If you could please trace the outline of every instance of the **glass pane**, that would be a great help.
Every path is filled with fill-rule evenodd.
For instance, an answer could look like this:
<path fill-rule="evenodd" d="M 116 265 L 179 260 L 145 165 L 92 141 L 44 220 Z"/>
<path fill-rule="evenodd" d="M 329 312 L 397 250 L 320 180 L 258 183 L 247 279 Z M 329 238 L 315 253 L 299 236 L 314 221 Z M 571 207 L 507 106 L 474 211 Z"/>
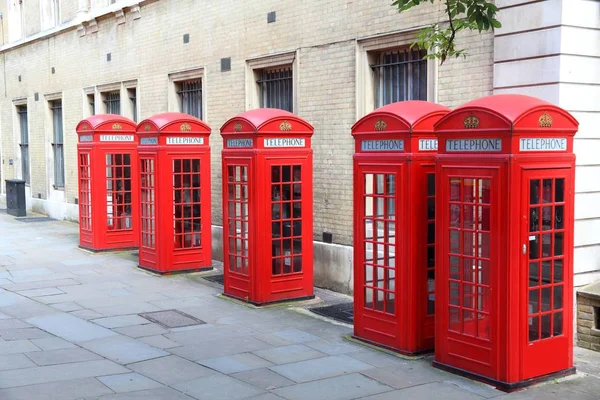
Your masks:
<path fill-rule="evenodd" d="M 384 194 L 384 183 L 385 185 L 384 179 L 384 175 L 382 174 L 377 174 L 376 177 L 376 189 L 375 193 L 378 194 Z"/>
<path fill-rule="evenodd" d="M 552 207 L 543 207 L 542 210 L 542 229 L 543 231 L 547 231 L 552 229 Z"/>
<path fill-rule="evenodd" d="M 557 203 L 564 202 L 564 178 L 559 178 L 555 180 L 555 202 Z"/>
<path fill-rule="evenodd" d="M 539 263 L 535 262 L 530 262 L 529 265 L 529 285 L 530 287 L 539 285 Z"/>
<path fill-rule="evenodd" d="M 529 212 L 530 216 L 529 217 L 529 224 L 530 226 L 529 231 L 532 232 L 536 232 L 540 230 L 539 225 L 539 212 L 540 214 L 539 208 L 531 208 Z"/>
<path fill-rule="evenodd" d="M 458 306 L 459 304 L 459 283 L 457 282 L 452 282 L 452 281 L 448 284 L 450 284 L 449 300 L 449 304 Z"/>
<path fill-rule="evenodd" d="M 563 323 L 562 312 L 558 312 L 553 314 L 554 321 L 553 322 L 553 335 L 555 336 L 562 335 L 563 331 Z"/>
<path fill-rule="evenodd" d="M 541 293 L 542 299 L 541 297 L 542 302 L 541 306 L 542 310 L 542 312 L 550 311 L 551 307 L 550 305 L 551 303 L 551 288 L 549 287 L 545 287 L 547 288 L 542 288 Z"/>
<path fill-rule="evenodd" d="M 427 218 L 430 219 L 434 219 L 435 217 L 435 199 L 433 198 L 429 198 L 431 199 L 427 199 Z"/>
<path fill-rule="evenodd" d="M 460 254 L 460 231 L 452 230 L 450 232 L 450 253 L 459 254 Z"/>
<path fill-rule="evenodd" d="M 434 196 L 435 194 L 435 174 L 427 174 L 427 195 L 430 196 Z"/>
<path fill-rule="evenodd" d="M 552 283 L 551 280 L 551 260 L 547 260 L 542 262 L 542 283 L 540 284 L 548 284 Z"/>
<path fill-rule="evenodd" d="M 434 243 L 435 241 L 435 225 L 434 223 L 430 223 L 427 227 L 428 228 L 427 233 L 427 243 Z"/>
<path fill-rule="evenodd" d="M 450 201 L 460 201 L 460 199 L 461 179 L 457 178 L 451 178 L 450 181 Z"/>
<path fill-rule="evenodd" d="M 559 256 L 563 255 L 563 242 L 564 234 L 563 232 L 559 232 L 554 234 L 554 256 Z"/>
<path fill-rule="evenodd" d="M 545 234 L 543 235 L 542 236 L 542 257 L 549 257 L 552 255 L 551 252 L 551 234 Z"/>
<path fill-rule="evenodd" d="M 563 219 L 564 213 L 564 206 L 555 206 L 554 223 L 554 229 L 563 229 L 564 227 Z"/>
<path fill-rule="evenodd" d="M 381 290 L 377 290 L 376 293 L 376 298 L 375 309 L 379 311 L 384 311 L 384 294 L 385 292 Z"/>
<path fill-rule="evenodd" d="M 460 257 L 450 256 L 450 279 L 454 279 L 459 280 L 460 278 Z"/>
<path fill-rule="evenodd" d="M 460 226 L 460 205 L 452 204 L 450 204 L 450 226 L 453 227 L 459 228 Z"/>
<path fill-rule="evenodd" d="M 531 180 L 530 183 L 530 204 L 540 204 L 539 197 L 540 181 L 538 180 Z"/>
<path fill-rule="evenodd" d="M 539 235 L 531 235 L 529 238 L 529 258 L 530 260 L 534 260 L 539 258 Z"/>
<path fill-rule="evenodd" d="M 535 313 L 539 312 L 539 290 L 537 289 L 531 289 L 533 290 L 529 290 L 529 314 Z"/>
<path fill-rule="evenodd" d="M 542 329 L 541 338 L 543 339 L 551 337 L 550 323 L 551 319 L 551 314 L 542 315 L 541 321 L 542 323 Z"/>
<path fill-rule="evenodd" d="M 543 203 L 551 203 L 552 201 L 552 179 L 544 179 L 543 182 L 542 199 Z"/>
<path fill-rule="evenodd" d="M 460 331 L 460 309 L 452 307 L 450 307 L 449 310 L 449 330 L 458 331 Z"/>
<path fill-rule="evenodd" d="M 435 247 L 431 246 L 427 248 L 427 267 L 434 267 L 435 265 Z"/>
<path fill-rule="evenodd" d="M 554 283 L 559 283 L 563 281 L 563 260 L 561 259 L 557 259 L 555 260 L 554 261 Z"/>
<path fill-rule="evenodd" d="M 563 285 L 559 285 L 554 287 L 554 297 L 553 308 L 555 309 L 559 309 L 563 308 Z"/>
<path fill-rule="evenodd" d="M 534 341 L 539 339 L 539 318 L 540 317 L 536 316 L 535 317 L 531 317 L 527 320 L 529 320 L 529 342 Z"/>
<path fill-rule="evenodd" d="M 475 222 L 477 206 L 468 206 L 468 205 L 463 207 L 463 223 L 464 229 L 474 230 L 475 228 Z"/>

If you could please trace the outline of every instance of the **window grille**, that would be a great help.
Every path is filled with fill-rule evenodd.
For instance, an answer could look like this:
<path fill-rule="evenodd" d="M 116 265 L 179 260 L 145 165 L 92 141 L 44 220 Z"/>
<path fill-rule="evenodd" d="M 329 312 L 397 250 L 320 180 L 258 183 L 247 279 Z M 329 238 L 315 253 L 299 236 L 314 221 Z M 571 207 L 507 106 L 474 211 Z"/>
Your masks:
<path fill-rule="evenodd" d="M 179 87 L 177 93 L 178 93 L 182 112 L 193 116 L 202 120 L 203 109 L 202 108 L 202 83 L 200 79 L 195 80 L 183 81 L 178 83 Z"/>
<path fill-rule="evenodd" d="M 54 159 L 54 184 L 55 188 L 63 188 L 65 179 L 64 166 L 64 154 L 63 131 L 62 106 L 62 100 L 58 100 L 50 102 L 50 106 L 52 114 L 53 128 L 53 143 L 52 143 Z"/>
<path fill-rule="evenodd" d="M 120 102 L 120 94 L 119 90 L 114 92 L 110 92 L 106 93 L 104 101 L 106 108 L 106 114 L 115 114 L 120 115 L 121 111 Z"/>
<path fill-rule="evenodd" d="M 293 112 L 293 72 L 291 67 L 283 67 L 285 68 L 267 69 L 261 71 L 259 80 L 257 82 L 259 86 L 260 108 L 275 108 Z"/>
<path fill-rule="evenodd" d="M 27 106 L 19 106 L 17 110 L 19 120 L 20 132 L 21 141 L 20 139 L 21 162 L 22 178 L 28 184 L 30 184 L 29 151 L 28 132 Z"/>
<path fill-rule="evenodd" d="M 405 48 L 382 52 L 377 55 L 377 64 L 371 66 L 375 74 L 375 85 L 376 89 L 375 94 L 377 107 L 400 101 L 413 100 L 427 100 L 427 60 L 423 58 L 427 54 L 426 50 L 410 50 Z"/>

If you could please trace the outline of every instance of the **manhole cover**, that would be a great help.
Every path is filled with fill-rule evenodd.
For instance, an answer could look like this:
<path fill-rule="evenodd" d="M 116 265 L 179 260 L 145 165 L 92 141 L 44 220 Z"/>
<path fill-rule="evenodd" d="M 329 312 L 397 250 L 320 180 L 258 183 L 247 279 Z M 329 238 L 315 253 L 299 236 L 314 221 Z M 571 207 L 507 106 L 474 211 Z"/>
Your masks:
<path fill-rule="evenodd" d="M 55 219 L 48 217 L 21 217 L 19 218 L 15 218 L 19 221 L 28 223 L 37 222 L 42 222 L 55 221 Z"/>
<path fill-rule="evenodd" d="M 202 277 L 206 280 L 222 285 L 224 285 L 224 275 L 222 274 L 218 274 L 220 275 L 213 275 Z"/>
<path fill-rule="evenodd" d="M 176 310 L 163 310 L 165 311 L 160 311 L 144 313 L 138 314 L 142 317 L 156 323 L 168 328 L 173 328 L 205 324 L 205 322 L 191 316 L 180 311 Z"/>
<path fill-rule="evenodd" d="M 343 303 L 329 306 L 319 307 L 308 309 L 310 311 L 323 316 L 341 321 L 349 324 L 353 324 L 353 303 Z"/>

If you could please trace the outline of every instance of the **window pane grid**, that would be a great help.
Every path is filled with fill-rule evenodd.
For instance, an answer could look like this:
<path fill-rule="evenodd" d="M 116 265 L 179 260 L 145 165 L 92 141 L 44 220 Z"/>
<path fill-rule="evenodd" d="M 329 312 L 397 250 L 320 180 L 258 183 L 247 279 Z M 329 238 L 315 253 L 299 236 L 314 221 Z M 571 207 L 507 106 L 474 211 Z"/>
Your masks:
<path fill-rule="evenodd" d="M 529 328 L 528 341 L 532 342 L 562 335 L 563 331 L 564 255 L 563 247 L 564 235 L 564 178 L 530 179 L 529 190 L 529 255 L 528 324 Z"/>
<path fill-rule="evenodd" d="M 106 154 L 106 185 L 107 207 L 107 225 L 109 230 L 128 230 L 132 228 L 132 193 L 131 170 L 131 155 L 126 153 L 124 154 Z"/>
<path fill-rule="evenodd" d="M 474 178 L 450 178 L 450 188 L 449 277 L 449 330 L 465 335 L 489 341 L 490 304 L 490 180 Z"/>
<path fill-rule="evenodd" d="M 175 248 L 202 248 L 201 235 L 201 184 L 200 159 L 173 159 L 173 208 Z"/>
<path fill-rule="evenodd" d="M 435 173 L 427 173 L 427 196 L 426 200 L 427 208 L 427 232 L 426 259 L 427 287 L 427 315 L 433 315 L 435 312 Z"/>
<path fill-rule="evenodd" d="M 272 275 L 278 275 L 296 273 L 302 273 L 302 167 L 298 165 L 279 165 L 271 167 L 271 185 L 272 235 Z"/>
<path fill-rule="evenodd" d="M 141 235 L 142 233 L 141 244 L 143 248 L 155 249 L 156 224 L 155 213 L 155 163 L 153 158 L 141 158 L 140 162 L 141 174 Z"/>
<path fill-rule="evenodd" d="M 363 265 L 364 281 L 365 308 L 374 311 L 395 315 L 396 311 L 395 307 L 396 289 L 395 283 L 396 271 L 396 262 L 395 251 L 396 233 L 395 229 L 396 219 L 396 174 L 364 174 L 365 189 L 364 198 L 364 252 L 365 256 Z"/>
<path fill-rule="evenodd" d="M 382 52 L 378 54 L 378 63 L 371 66 L 375 74 L 376 98 L 377 108 L 394 102 L 410 100 L 427 100 L 427 60 L 423 58 L 427 55 L 426 50 L 410 49 L 405 48 Z"/>
<path fill-rule="evenodd" d="M 293 72 L 291 67 L 271 69 L 261 70 L 260 77 L 257 81 L 259 86 L 260 100 L 260 108 L 275 108 L 293 112 Z"/>
<path fill-rule="evenodd" d="M 62 107 L 62 100 L 57 100 L 50 102 L 50 108 L 52 113 L 53 125 L 53 144 L 52 142 L 54 161 L 54 185 L 56 188 L 60 188 L 64 187 L 64 157 L 63 134 Z"/>
<path fill-rule="evenodd" d="M 115 114 L 120 115 L 121 111 L 120 102 L 120 91 L 115 91 L 113 92 L 109 92 L 105 94 L 104 102 L 106 107 L 107 114 Z"/>
<path fill-rule="evenodd" d="M 92 215 L 91 192 L 91 186 L 90 153 L 84 153 L 79 155 L 80 182 L 79 199 L 80 221 L 82 231 L 83 230 L 91 231 L 92 227 Z"/>
<path fill-rule="evenodd" d="M 193 116 L 202 120 L 202 83 L 200 79 L 197 80 L 183 81 L 178 84 L 179 88 L 178 93 L 180 100 L 182 112 Z"/>
<path fill-rule="evenodd" d="M 20 136 L 21 166 L 22 178 L 28 184 L 30 183 L 29 152 L 28 131 L 27 106 L 21 106 L 17 107 L 17 111 L 19 120 L 20 132 Z"/>
<path fill-rule="evenodd" d="M 228 245 L 229 271 L 248 276 L 249 272 L 248 222 L 249 217 L 248 208 L 248 167 L 243 165 L 232 165 L 227 167 L 228 197 Z"/>

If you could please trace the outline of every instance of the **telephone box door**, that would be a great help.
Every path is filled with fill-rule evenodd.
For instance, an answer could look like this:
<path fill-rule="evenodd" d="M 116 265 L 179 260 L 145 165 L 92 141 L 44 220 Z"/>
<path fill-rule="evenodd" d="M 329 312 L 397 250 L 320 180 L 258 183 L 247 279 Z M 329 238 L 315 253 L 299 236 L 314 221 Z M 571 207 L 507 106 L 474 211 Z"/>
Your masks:
<path fill-rule="evenodd" d="M 442 198 L 450 201 L 439 201 L 441 221 L 438 227 L 447 231 L 448 240 L 443 242 L 439 261 L 441 275 L 436 288 L 444 300 L 438 303 L 436 314 L 440 313 L 439 323 L 443 324 L 441 331 L 445 333 L 437 338 L 442 347 L 442 353 L 446 363 L 450 358 L 456 367 L 485 376 L 493 376 L 495 369 L 494 349 L 496 345 L 495 340 L 495 298 L 491 295 L 497 292 L 497 274 L 498 252 L 497 246 L 498 224 L 498 172 L 494 169 L 467 170 L 455 169 L 442 170 Z"/>
<path fill-rule="evenodd" d="M 226 159 L 223 166 L 223 190 L 226 195 L 226 201 L 224 205 L 224 216 L 225 220 L 224 227 L 224 253 L 229 262 L 229 273 L 225 275 L 226 292 L 238 298 L 248 298 L 254 277 L 251 276 L 249 268 L 250 262 L 249 242 L 250 236 L 249 216 L 250 208 L 250 195 L 249 190 L 253 183 L 249 181 L 252 174 L 252 161 L 247 158 L 238 158 L 234 159 Z"/>
<path fill-rule="evenodd" d="M 401 222 L 402 208 L 398 203 L 397 188 L 403 188 L 403 166 L 381 166 L 357 165 L 358 184 L 355 190 L 356 224 L 361 244 L 355 250 L 358 255 L 356 259 L 365 261 L 362 265 L 357 264 L 355 275 L 357 292 L 355 298 L 357 305 L 363 312 L 355 313 L 355 326 L 369 331 L 366 335 L 362 332 L 356 332 L 362 337 L 368 337 L 389 347 L 396 348 L 400 346 L 402 328 L 398 323 L 404 319 L 399 313 L 401 308 L 396 279 L 407 279 L 401 275 L 407 272 L 399 267 L 405 264 L 405 260 L 398 259 L 403 253 L 399 246 L 405 241 L 398 234 Z"/>
<path fill-rule="evenodd" d="M 80 223 L 80 242 L 91 248 L 93 245 L 93 225 L 92 221 L 93 217 L 92 212 L 92 151 L 80 151 L 78 156 L 79 158 L 79 201 Z"/>
<path fill-rule="evenodd" d="M 522 268 L 523 283 L 522 292 L 526 299 L 522 304 L 526 304 L 525 314 L 527 323 L 522 325 L 527 329 L 522 335 L 525 345 L 522 360 L 523 379 L 543 375 L 564 369 L 565 357 L 572 357 L 571 345 L 565 331 L 572 328 L 565 325 L 572 321 L 572 298 L 566 295 L 565 287 L 572 287 L 572 255 L 565 251 L 573 237 L 567 234 L 573 228 L 564 223 L 573 219 L 571 168 L 547 170 L 523 170 L 524 187 L 522 200 L 523 220 L 528 222 L 522 228 L 523 241 Z"/>

